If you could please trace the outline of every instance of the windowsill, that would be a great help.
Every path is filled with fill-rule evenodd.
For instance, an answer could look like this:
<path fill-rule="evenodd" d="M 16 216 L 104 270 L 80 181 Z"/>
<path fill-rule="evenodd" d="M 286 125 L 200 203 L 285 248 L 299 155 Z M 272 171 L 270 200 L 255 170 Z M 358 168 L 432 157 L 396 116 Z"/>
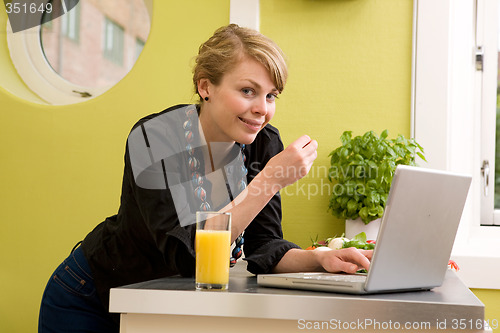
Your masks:
<path fill-rule="evenodd" d="M 469 236 L 462 240 L 457 240 L 454 247 L 451 258 L 457 263 L 460 269 L 457 274 L 469 288 L 492 289 L 500 289 L 500 279 L 497 277 L 500 276 L 500 243 L 497 242 L 500 237 L 500 227 L 496 226 L 479 226 L 470 230 Z"/>

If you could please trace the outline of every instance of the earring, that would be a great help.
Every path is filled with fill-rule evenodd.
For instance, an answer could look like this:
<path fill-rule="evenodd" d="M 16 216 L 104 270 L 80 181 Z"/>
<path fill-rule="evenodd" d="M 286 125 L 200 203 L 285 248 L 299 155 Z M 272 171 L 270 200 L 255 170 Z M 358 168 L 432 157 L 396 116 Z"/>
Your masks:
<path fill-rule="evenodd" d="M 207 101 L 209 100 L 209 97 L 205 97 L 204 100 Z"/>

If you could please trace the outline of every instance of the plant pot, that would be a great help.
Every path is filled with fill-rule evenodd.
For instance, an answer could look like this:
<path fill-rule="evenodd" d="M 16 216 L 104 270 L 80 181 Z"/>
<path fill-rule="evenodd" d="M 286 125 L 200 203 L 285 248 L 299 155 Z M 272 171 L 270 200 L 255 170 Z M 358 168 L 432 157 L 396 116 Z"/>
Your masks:
<path fill-rule="evenodd" d="M 381 222 L 381 218 L 374 220 L 367 224 L 362 221 L 360 217 L 355 220 L 346 220 L 345 229 L 345 237 L 350 239 L 361 232 L 365 232 L 366 236 L 367 236 L 367 240 L 376 240 L 377 238 Z"/>

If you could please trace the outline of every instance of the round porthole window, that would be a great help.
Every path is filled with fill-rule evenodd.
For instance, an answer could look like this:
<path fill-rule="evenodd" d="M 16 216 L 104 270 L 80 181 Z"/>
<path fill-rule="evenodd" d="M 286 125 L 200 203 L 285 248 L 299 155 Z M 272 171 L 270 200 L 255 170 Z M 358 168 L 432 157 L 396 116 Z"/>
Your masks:
<path fill-rule="evenodd" d="M 102 94 L 122 79 L 133 67 L 146 43 L 151 25 L 152 0 L 114 0 L 110 1 L 90 0 L 51 0 L 44 2 L 46 7 L 41 16 L 40 23 L 34 27 L 15 32 L 8 26 L 8 42 L 12 60 L 19 74 L 29 88 L 49 104 L 69 104 L 81 102 Z"/>

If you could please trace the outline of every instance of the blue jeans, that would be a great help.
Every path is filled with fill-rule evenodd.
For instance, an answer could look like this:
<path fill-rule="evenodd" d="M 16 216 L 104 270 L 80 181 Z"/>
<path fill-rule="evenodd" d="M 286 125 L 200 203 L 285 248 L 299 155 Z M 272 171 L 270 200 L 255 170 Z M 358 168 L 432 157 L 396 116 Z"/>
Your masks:
<path fill-rule="evenodd" d="M 47 285 L 42 298 L 39 317 L 39 333 L 86 332 L 119 332 L 119 325 L 112 318 L 100 301 L 95 287 L 90 268 L 81 248 L 77 247 L 63 262 L 55 271 L 51 277 Z"/>

